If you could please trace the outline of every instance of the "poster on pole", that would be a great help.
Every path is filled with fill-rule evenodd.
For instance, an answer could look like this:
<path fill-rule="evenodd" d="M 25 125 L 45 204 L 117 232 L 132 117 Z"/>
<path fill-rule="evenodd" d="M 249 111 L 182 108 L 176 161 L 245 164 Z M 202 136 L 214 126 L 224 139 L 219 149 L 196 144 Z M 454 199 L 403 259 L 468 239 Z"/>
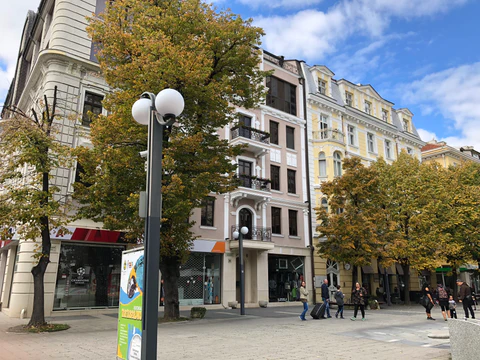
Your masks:
<path fill-rule="evenodd" d="M 138 248 L 122 252 L 122 263 L 120 289 L 120 294 L 118 324 L 117 359 L 132 360 L 141 360 L 142 330 L 142 304 L 144 288 L 144 252 L 143 248 Z"/>

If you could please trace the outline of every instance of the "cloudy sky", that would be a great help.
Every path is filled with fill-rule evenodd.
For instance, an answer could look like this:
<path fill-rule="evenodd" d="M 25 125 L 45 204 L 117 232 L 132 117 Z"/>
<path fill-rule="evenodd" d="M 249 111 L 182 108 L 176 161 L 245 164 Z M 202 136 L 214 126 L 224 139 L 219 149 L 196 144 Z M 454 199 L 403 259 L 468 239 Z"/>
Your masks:
<path fill-rule="evenodd" d="M 415 114 L 414 122 L 423 140 L 445 140 L 452 146 L 472 145 L 480 151 L 480 35 L 480 0 L 279 0 L 275 1 L 255 0 L 214 0 L 215 4 L 219 9 L 230 8 L 245 18 L 252 17 L 255 24 L 264 28 L 266 35 L 263 40 L 263 47 L 270 52 L 290 58 L 305 60 L 309 65 L 324 64 L 334 72 L 337 79 L 344 78 L 356 83 L 370 84 L 386 99 L 395 103 L 397 108 L 407 107 Z M 3 10 L 0 15 L 0 104 L 2 103 L 14 74 L 14 69 L 21 33 L 27 10 L 36 10 L 40 0 L 23 0 L 14 2 L 1 0 Z"/>

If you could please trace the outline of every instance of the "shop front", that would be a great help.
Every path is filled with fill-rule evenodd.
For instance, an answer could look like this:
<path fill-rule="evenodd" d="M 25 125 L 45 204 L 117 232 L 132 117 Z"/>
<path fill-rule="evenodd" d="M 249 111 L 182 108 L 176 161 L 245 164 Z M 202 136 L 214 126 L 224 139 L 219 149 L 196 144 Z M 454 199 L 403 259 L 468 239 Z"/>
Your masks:
<path fill-rule="evenodd" d="M 53 310 L 60 310 L 80 308 L 113 307 L 118 307 L 122 251 L 125 250 L 125 246 L 107 246 L 86 244 L 70 243 L 63 242 L 61 246 L 55 291 Z"/>
<path fill-rule="evenodd" d="M 272 255 L 268 254 L 268 276 L 269 298 L 269 302 L 282 302 L 297 301 L 299 294 L 299 289 L 304 278 L 305 272 L 305 257 L 301 256 L 281 255 Z"/>
<path fill-rule="evenodd" d="M 186 262 L 180 266 L 180 275 L 178 284 L 179 304 L 182 306 L 189 305 L 193 306 L 197 305 L 216 304 L 220 304 L 222 291 L 221 286 L 222 267 L 223 255 L 225 251 L 225 243 L 205 240 L 195 240 L 191 254 Z"/>
<path fill-rule="evenodd" d="M 122 253 L 126 248 L 123 232 L 81 228 L 71 228 L 72 234 L 55 237 L 61 239 L 53 305 L 53 310 L 118 307 Z"/>

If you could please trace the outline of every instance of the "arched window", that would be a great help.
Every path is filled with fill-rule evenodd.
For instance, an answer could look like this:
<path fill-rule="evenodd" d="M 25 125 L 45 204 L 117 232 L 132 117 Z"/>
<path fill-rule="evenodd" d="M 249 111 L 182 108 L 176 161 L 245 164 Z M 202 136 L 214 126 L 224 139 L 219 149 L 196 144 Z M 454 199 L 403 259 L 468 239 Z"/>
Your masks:
<path fill-rule="evenodd" d="M 321 201 L 321 206 L 327 213 L 328 211 L 328 202 L 326 198 L 322 198 Z"/>
<path fill-rule="evenodd" d="M 327 175 L 326 159 L 324 151 L 319 154 L 318 160 L 319 162 L 319 176 L 322 177 L 326 177 Z"/>
<path fill-rule="evenodd" d="M 334 152 L 334 176 L 342 176 L 342 163 L 341 156 L 339 152 Z"/>

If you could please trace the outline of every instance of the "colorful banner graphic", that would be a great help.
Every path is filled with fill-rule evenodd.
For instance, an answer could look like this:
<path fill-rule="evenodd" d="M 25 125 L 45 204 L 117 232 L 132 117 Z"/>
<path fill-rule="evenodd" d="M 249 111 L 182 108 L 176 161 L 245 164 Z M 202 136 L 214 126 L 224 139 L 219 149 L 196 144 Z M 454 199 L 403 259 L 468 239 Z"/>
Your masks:
<path fill-rule="evenodd" d="M 132 360 L 141 360 L 142 328 L 142 303 L 144 287 L 144 250 L 142 248 L 122 252 L 122 262 L 120 292 L 118 324 L 118 334 L 117 359 Z"/>

